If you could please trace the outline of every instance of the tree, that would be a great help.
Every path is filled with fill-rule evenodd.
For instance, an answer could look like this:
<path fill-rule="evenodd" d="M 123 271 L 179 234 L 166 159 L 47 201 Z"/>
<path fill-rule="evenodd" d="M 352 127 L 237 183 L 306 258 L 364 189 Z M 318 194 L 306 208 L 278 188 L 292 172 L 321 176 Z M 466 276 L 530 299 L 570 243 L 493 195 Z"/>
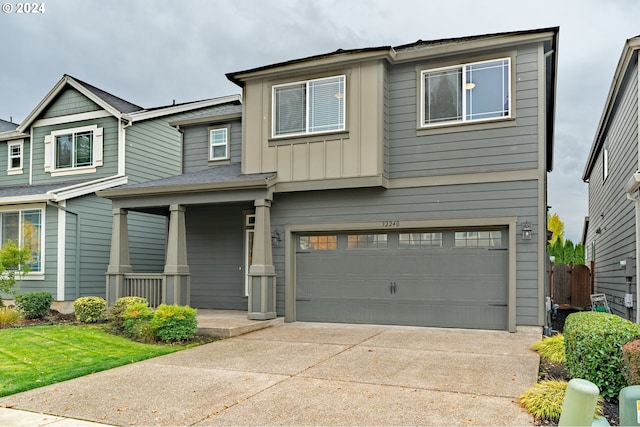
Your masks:
<path fill-rule="evenodd" d="M 553 234 L 551 239 L 549 243 L 553 244 L 559 239 L 564 240 L 564 223 L 560 219 L 558 214 L 555 213 L 549 217 L 547 227 Z"/>
<path fill-rule="evenodd" d="M 20 249 L 14 241 L 8 240 L 0 250 L 0 294 L 8 294 L 14 297 L 18 294 L 17 286 L 20 280 L 30 271 L 29 264 L 31 257 L 31 250 L 27 247 Z M 0 296 L 0 302 L 2 301 Z"/>

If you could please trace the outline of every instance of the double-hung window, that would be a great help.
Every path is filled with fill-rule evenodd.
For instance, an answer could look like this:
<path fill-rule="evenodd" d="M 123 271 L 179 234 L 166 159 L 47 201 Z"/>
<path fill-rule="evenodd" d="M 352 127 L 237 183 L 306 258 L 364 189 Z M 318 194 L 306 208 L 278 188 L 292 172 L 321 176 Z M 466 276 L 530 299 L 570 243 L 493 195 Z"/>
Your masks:
<path fill-rule="evenodd" d="M 8 167 L 7 169 L 9 173 L 14 173 L 22 171 L 23 167 L 23 141 L 15 142 L 10 141 L 8 144 Z"/>
<path fill-rule="evenodd" d="M 421 126 L 428 126 L 461 122 L 470 122 L 502 118 L 511 116 L 511 106 L 510 93 L 511 89 L 510 68 L 510 58 L 471 63 L 457 66 L 421 71 Z"/>
<path fill-rule="evenodd" d="M 102 165 L 103 135 L 103 128 L 98 128 L 96 124 L 72 129 L 56 130 L 45 136 L 45 170 L 53 173 L 57 172 L 60 174 L 78 172 L 95 172 L 95 168 Z"/>
<path fill-rule="evenodd" d="M 229 133 L 228 128 L 224 127 L 225 128 L 213 128 L 209 129 L 209 160 L 223 160 L 228 159 L 228 151 L 229 153 L 228 142 L 229 138 L 228 137 Z"/>
<path fill-rule="evenodd" d="M 344 75 L 330 77 L 274 86 L 273 90 L 272 123 L 272 136 L 277 137 L 310 134 L 345 130 L 345 91 L 346 79 Z"/>
<path fill-rule="evenodd" d="M 28 248 L 31 254 L 29 262 L 30 271 L 33 273 L 41 273 L 43 268 L 42 255 L 42 209 L 25 209 L 27 210 L 4 211 L 0 212 L 0 243 L 3 245 L 11 240 L 23 249 Z"/>

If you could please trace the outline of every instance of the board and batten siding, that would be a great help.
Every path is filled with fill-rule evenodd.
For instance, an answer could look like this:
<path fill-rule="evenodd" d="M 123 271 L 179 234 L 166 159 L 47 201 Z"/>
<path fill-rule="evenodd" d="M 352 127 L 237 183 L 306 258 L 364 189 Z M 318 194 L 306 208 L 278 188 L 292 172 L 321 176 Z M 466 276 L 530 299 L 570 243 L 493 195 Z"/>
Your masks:
<path fill-rule="evenodd" d="M 634 203 L 626 198 L 625 186 L 630 177 L 638 169 L 638 73 L 637 63 L 630 75 L 635 76 L 629 79 L 612 118 L 607 134 L 609 152 L 608 177 L 603 180 L 603 149 L 600 153 L 589 177 L 589 228 L 585 247 L 587 262 L 591 260 L 595 261 L 595 292 L 607 294 L 609 304 L 616 314 L 626 318 L 629 313 L 624 305 L 624 296 L 629 291 L 620 262 L 626 258 L 636 258 L 635 209 Z M 636 294 L 631 319 L 635 319 L 638 301 Z M 631 293 L 635 294 L 636 277 L 632 277 Z"/>
<path fill-rule="evenodd" d="M 369 221 L 398 220 L 402 229 L 402 221 L 415 220 L 450 220 L 453 225 L 457 219 L 493 218 L 511 216 L 528 220 L 535 230 L 539 230 L 538 207 L 538 181 L 525 181 L 467 184 L 461 185 L 389 189 L 368 188 L 355 190 L 350 189 L 318 192 L 276 194 L 271 210 L 272 227 L 283 229 L 287 224 L 308 225 L 332 223 L 355 223 Z M 538 271 L 538 245 L 539 233 L 534 233 L 532 240 L 524 242 L 518 236 L 516 248 L 509 248 L 517 251 L 516 266 L 516 321 L 518 325 L 539 325 Z M 277 275 L 277 310 L 280 315 L 285 313 L 285 251 L 284 244 L 273 246 L 273 260 Z"/>
<path fill-rule="evenodd" d="M 229 126 L 230 126 L 229 141 L 230 158 L 227 162 L 232 163 L 241 163 L 242 137 L 242 126 L 240 120 L 236 120 L 228 123 L 218 123 L 214 125 L 204 125 L 185 126 L 183 129 L 183 139 L 184 143 L 183 152 L 183 172 L 186 173 L 204 170 L 209 167 L 209 140 L 208 129 Z"/>
<path fill-rule="evenodd" d="M 488 122 L 486 128 L 470 130 L 470 125 L 460 125 L 443 128 L 424 128 L 426 131 L 416 130 L 420 116 L 416 94 L 420 93 L 420 70 L 430 68 L 428 63 L 410 63 L 389 67 L 389 178 L 399 178 L 529 169 L 538 169 L 539 136 L 538 131 L 538 98 L 539 94 L 538 69 L 538 44 L 519 47 L 511 63 L 515 70 L 512 75 L 516 101 L 512 103 L 514 121 L 512 126 L 497 127 Z M 494 53 L 493 58 L 510 56 L 511 51 Z M 449 65 L 454 65 L 470 61 L 460 58 Z"/>
<path fill-rule="evenodd" d="M 53 125 L 34 127 L 32 131 L 33 149 L 33 179 L 32 184 L 50 184 L 82 180 L 92 180 L 116 175 L 118 170 L 118 121 L 113 117 L 106 117 L 97 119 Z M 79 127 L 94 125 L 103 128 L 103 166 L 98 166 L 95 173 L 85 173 L 74 175 L 69 175 L 52 177 L 50 172 L 44 172 L 44 153 L 45 147 L 44 140 L 45 136 L 56 130 L 72 129 Z"/>
<path fill-rule="evenodd" d="M 243 294 L 245 273 L 244 260 L 244 212 L 253 212 L 253 204 L 249 203 L 245 205 L 229 205 L 212 208 L 211 206 L 188 206 L 186 218 L 187 242 L 189 266 L 191 275 L 191 306 L 198 308 L 248 310 L 247 299 Z"/>
<path fill-rule="evenodd" d="M 41 118 L 50 118 L 89 112 L 102 110 L 102 108 L 75 89 L 71 88 L 68 88 L 60 93 L 41 116 Z"/>

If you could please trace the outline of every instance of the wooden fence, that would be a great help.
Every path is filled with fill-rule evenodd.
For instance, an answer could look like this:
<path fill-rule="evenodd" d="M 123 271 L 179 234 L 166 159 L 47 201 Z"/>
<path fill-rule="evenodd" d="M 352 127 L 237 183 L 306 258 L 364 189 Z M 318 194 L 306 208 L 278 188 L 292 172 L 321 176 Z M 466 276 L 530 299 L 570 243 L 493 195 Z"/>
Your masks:
<path fill-rule="evenodd" d="M 562 308 L 571 307 L 578 307 L 583 308 L 587 307 L 591 304 L 590 297 L 593 292 L 593 277 L 592 272 L 593 264 L 590 268 L 585 265 L 558 264 L 553 266 L 552 265 L 550 282 L 551 286 L 551 295 L 554 302 Z"/>

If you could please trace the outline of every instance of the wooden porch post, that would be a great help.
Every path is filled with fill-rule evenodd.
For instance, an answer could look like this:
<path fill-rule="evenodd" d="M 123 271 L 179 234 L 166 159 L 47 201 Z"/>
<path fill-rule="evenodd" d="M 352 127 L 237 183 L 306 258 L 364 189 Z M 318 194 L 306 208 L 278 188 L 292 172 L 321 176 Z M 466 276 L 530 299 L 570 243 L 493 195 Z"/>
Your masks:
<path fill-rule="evenodd" d="M 124 274 L 131 272 L 128 235 L 128 224 L 127 217 L 128 211 L 124 209 L 113 209 L 113 222 L 110 252 L 110 259 L 106 275 L 106 299 L 109 306 L 123 295 Z"/>
<path fill-rule="evenodd" d="M 270 214 L 271 200 L 255 200 L 255 222 L 252 264 L 249 269 L 248 319 L 265 320 L 272 319 L 277 317 L 276 308 L 276 277 L 275 270 L 272 259 L 271 238 L 270 232 L 271 228 Z"/>
<path fill-rule="evenodd" d="M 163 293 L 163 303 L 167 304 L 190 305 L 190 272 L 187 260 L 186 230 L 185 219 L 185 207 L 177 205 L 170 205 L 169 227 L 162 295 Z"/>

